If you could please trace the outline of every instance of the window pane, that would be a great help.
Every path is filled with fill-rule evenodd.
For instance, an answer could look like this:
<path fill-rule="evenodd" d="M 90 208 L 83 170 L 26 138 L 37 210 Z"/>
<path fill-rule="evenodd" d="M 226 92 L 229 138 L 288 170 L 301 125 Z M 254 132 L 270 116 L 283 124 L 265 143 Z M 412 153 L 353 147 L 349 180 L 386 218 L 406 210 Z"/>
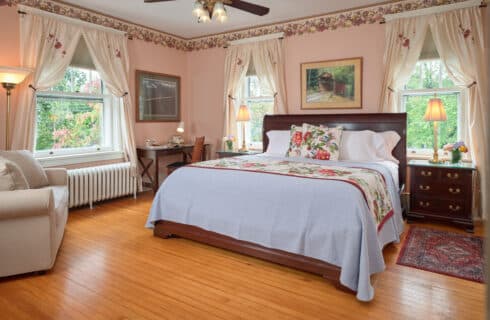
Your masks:
<path fill-rule="evenodd" d="M 250 136 L 249 141 L 253 143 L 262 142 L 263 119 L 266 114 L 273 114 L 273 100 L 269 99 L 267 100 L 248 100 L 247 104 L 249 108 L 251 117 L 250 124 L 249 123 Z"/>
<path fill-rule="evenodd" d="M 452 88 L 456 87 L 454 83 L 449 77 L 447 71 L 444 66 L 440 60 L 422 60 L 417 63 L 413 72 L 405 88 L 409 90 L 420 89 Z"/>
<path fill-rule="evenodd" d="M 37 103 L 36 151 L 66 148 L 74 148 L 95 146 L 101 144 L 101 127 L 103 100 L 99 99 L 91 99 L 75 98 L 77 99 L 43 96 L 37 96 Z"/>
<path fill-rule="evenodd" d="M 408 117 L 407 140 L 407 144 L 408 148 L 421 149 L 429 149 L 433 147 L 433 131 L 432 123 L 424 121 L 423 117 L 429 101 L 434 96 L 431 94 L 423 95 L 408 95 L 404 96 L 405 109 Z M 458 140 L 458 117 L 459 93 L 437 94 L 442 101 L 447 114 L 447 121 L 439 122 L 439 148 L 445 144 L 454 142 Z"/>
<path fill-rule="evenodd" d="M 102 82 L 99 75 L 95 70 L 91 70 L 72 67 L 68 67 L 63 80 L 59 82 L 56 86 L 52 87 L 50 91 L 61 92 L 73 93 L 102 94 Z"/>

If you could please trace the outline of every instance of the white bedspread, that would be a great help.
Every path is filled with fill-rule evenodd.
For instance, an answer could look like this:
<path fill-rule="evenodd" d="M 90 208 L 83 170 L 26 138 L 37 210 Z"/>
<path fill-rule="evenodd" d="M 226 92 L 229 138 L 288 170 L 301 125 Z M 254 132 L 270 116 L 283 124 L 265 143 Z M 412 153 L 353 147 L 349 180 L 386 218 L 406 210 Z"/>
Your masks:
<path fill-rule="evenodd" d="M 358 300 L 368 301 L 374 298 L 374 290 L 370 282 L 370 275 L 383 271 L 385 267 L 382 250 L 387 243 L 398 242 L 403 226 L 398 188 L 389 169 L 381 163 L 329 162 L 334 166 L 347 166 L 366 167 L 378 170 L 385 178 L 395 213 L 378 232 L 372 215 L 360 190 L 352 185 L 341 181 L 314 179 L 241 171 L 221 170 L 186 167 L 177 170 L 164 181 L 155 198 L 145 227 L 152 228 L 157 220 L 166 220 L 195 226 L 241 240 L 255 243 L 267 247 L 307 256 L 341 267 L 340 282 L 345 286 L 356 291 Z M 286 158 L 290 161 L 301 161 L 317 163 L 325 165 L 325 161 Z M 277 157 L 258 155 L 274 159 L 282 159 Z"/>

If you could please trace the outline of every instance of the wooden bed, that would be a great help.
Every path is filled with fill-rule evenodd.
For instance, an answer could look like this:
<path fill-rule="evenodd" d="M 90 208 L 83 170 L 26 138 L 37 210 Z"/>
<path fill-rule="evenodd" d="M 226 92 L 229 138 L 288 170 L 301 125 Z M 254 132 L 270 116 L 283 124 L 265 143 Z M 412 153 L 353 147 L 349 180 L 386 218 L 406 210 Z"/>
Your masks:
<path fill-rule="evenodd" d="M 253 243 L 239 240 L 194 226 L 163 220 L 155 222 L 154 236 L 165 238 L 181 237 L 250 256 L 304 271 L 316 274 L 334 282 L 337 288 L 350 291 L 341 285 L 339 280 L 341 268 L 320 260 L 280 250 L 267 248 Z M 377 114 L 341 114 L 319 115 L 268 115 L 264 117 L 263 132 L 263 150 L 266 151 L 269 142 L 266 133 L 271 130 L 289 130 L 292 124 L 299 125 L 306 123 L 318 125 L 320 124 L 331 127 L 341 126 L 346 130 L 371 130 L 377 132 L 392 130 L 398 133 L 402 138 L 392 153 L 399 161 L 399 180 L 401 189 L 405 185 L 407 161 L 406 157 L 406 113 Z"/>

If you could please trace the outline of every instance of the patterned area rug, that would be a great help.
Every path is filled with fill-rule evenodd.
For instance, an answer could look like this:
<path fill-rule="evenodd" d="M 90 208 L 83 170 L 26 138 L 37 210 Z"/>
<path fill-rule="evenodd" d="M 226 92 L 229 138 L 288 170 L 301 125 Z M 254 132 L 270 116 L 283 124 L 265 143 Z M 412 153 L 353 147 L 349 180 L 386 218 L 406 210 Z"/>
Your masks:
<path fill-rule="evenodd" d="M 483 239 L 479 237 L 418 227 L 411 227 L 409 230 L 398 258 L 397 264 L 416 268 L 424 270 L 456 277 L 483 283 L 484 281 L 484 270 Z"/>

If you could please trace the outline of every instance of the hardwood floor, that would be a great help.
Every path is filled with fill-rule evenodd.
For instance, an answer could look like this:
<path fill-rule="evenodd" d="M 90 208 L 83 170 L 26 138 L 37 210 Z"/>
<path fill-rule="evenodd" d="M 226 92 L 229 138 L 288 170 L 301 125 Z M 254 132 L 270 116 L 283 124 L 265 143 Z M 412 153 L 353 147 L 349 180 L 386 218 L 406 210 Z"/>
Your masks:
<path fill-rule="evenodd" d="M 44 275 L 30 275 L 0 279 L 0 319 L 234 319 L 238 318 L 251 319 L 484 319 L 485 286 L 481 284 L 397 265 L 395 263 L 401 244 L 391 245 L 384 249 L 386 271 L 373 277 L 376 295 L 371 303 L 358 302 L 353 295 L 335 289 L 333 285 L 316 276 L 182 239 L 163 240 L 152 236 L 151 230 L 145 229 L 144 225 L 152 200 L 152 194 L 142 194 L 137 201 L 129 198 L 103 203 L 91 211 L 87 209 L 73 210 L 70 215 L 63 242 L 54 269 Z M 483 235 L 482 227 L 476 227 L 476 234 Z M 434 228 L 457 230 L 453 228 L 429 225 Z"/>

